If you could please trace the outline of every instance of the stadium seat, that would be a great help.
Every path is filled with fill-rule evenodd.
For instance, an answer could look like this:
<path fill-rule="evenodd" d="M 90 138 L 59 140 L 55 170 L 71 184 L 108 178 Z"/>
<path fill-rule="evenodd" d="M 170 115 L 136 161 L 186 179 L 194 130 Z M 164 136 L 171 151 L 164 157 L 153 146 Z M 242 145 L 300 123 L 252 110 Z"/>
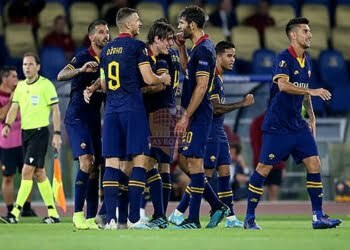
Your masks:
<path fill-rule="evenodd" d="M 236 7 L 236 16 L 238 24 L 242 24 L 246 18 L 255 13 L 256 6 L 252 4 L 241 4 Z"/>
<path fill-rule="evenodd" d="M 308 50 L 309 53 L 312 59 L 314 59 L 318 58 L 319 55 L 322 50 L 326 50 L 328 47 L 328 32 L 324 31 L 322 28 L 315 26 L 317 27 L 312 27 L 311 25 L 311 29 L 312 37 L 311 46 Z"/>
<path fill-rule="evenodd" d="M 270 15 L 274 18 L 276 27 L 285 27 L 289 20 L 295 17 L 295 11 L 292 6 L 286 5 L 272 5 L 270 9 Z"/>
<path fill-rule="evenodd" d="M 223 32 L 222 28 L 220 28 L 212 26 L 207 26 L 205 29 L 205 31 L 209 36 L 210 39 L 214 44 L 215 45 L 219 42 L 223 40 L 226 40 Z"/>
<path fill-rule="evenodd" d="M 237 48 L 237 58 L 248 61 L 252 61 L 252 56 L 254 52 L 257 48 L 260 48 L 260 45 L 259 36 L 255 28 L 243 26 L 238 26 L 233 28 L 232 33 L 232 40 Z"/>
<path fill-rule="evenodd" d="M 337 5 L 335 15 L 335 22 L 337 27 L 350 28 L 350 23 L 348 19 L 350 15 L 350 3 L 349 5 L 345 5 L 344 4 L 340 5 Z"/>
<path fill-rule="evenodd" d="M 293 0 L 270 0 L 270 2 L 271 6 L 278 5 L 283 5 L 292 7 L 294 10 L 295 12 L 296 10 L 298 6 L 298 5 L 297 1 Z"/>
<path fill-rule="evenodd" d="M 110 25 L 108 26 L 109 30 L 110 38 L 111 41 L 117 37 L 119 33 L 119 30 L 117 26 L 115 25 Z"/>
<path fill-rule="evenodd" d="M 62 70 L 67 63 L 67 59 L 66 59 L 64 51 L 60 48 L 52 47 L 44 47 L 40 50 L 41 66 L 41 74 L 45 77 L 51 80 L 56 80 L 57 78 L 58 73 Z"/>
<path fill-rule="evenodd" d="M 350 4 L 350 0 L 337 0 L 337 3 L 338 5 L 343 4 Z"/>
<path fill-rule="evenodd" d="M 329 108 L 331 113 L 334 114 L 345 114 L 350 112 L 350 105 L 349 98 L 350 88 L 350 84 L 346 85 L 340 86 L 332 90 L 332 98 L 329 103 Z"/>
<path fill-rule="evenodd" d="M 177 27 L 178 23 L 178 19 L 180 12 L 189 4 L 183 3 L 175 3 L 175 2 L 171 4 L 168 9 L 169 22 Z"/>
<path fill-rule="evenodd" d="M 238 2 L 237 0 L 238 4 L 242 4 L 257 5 L 259 2 L 259 0 L 238 0 Z"/>
<path fill-rule="evenodd" d="M 81 25 L 77 24 L 73 26 L 71 31 L 71 35 L 77 47 L 81 46 L 84 39 L 88 32 L 87 31 L 87 25 Z"/>
<path fill-rule="evenodd" d="M 57 2 L 48 2 L 47 4 L 46 2 L 45 8 L 40 12 L 39 17 L 40 28 L 47 30 L 49 30 L 52 28 L 54 20 L 57 16 L 61 15 L 66 16 L 65 10 L 63 5 L 61 3 Z"/>
<path fill-rule="evenodd" d="M 326 50 L 321 53 L 319 57 L 318 62 L 320 73 L 321 80 L 329 87 L 333 89 L 334 88 L 343 84 L 348 84 L 350 87 L 350 83 L 348 83 L 349 77 L 348 78 L 347 66 L 345 61 L 342 55 L 339 51 L 333 50 Z"/>
<path fill-rule="evenodd" d="M 266 49 L 260 49 L 255 51 L 253 55 L 252 66 L 252 73 L 257 74 L 271 74 L 273 69 L 273 67 L 275 60 L 276 55 L 274 51 Z"/>
<path fill-rule="evenodd" d="M 27 52 L 36 52 L 36 47 L 34 39 L 32 32 L 32 26 L 29 24 L 8 24 L 5 29 L 5 39 L 8 49 L 10 58 L 11 57 L 18 58 L 22 58 L 23 54 Z"/>
<path fill-rule="evenodd" d="M 285 29 L 282 27 L 270 27 L 265 30 L 265 44 L 266 48 L 270 49 L 278 53 L 279 52 L 282 50 L 287 48 L 289 43 L 289 41 L 285 33 Z"/>
<path fill-rule="evenodd" d="M 99 13 L 97 7 L 94 3 L 88 2 L 75 2 L 71 4 L 70 9 L 70 17 L 71 23 L 73 27 L 77 25 L 81 26 L 85 26 L 85 30 L 87 30 L 87 26 L 94 20 L 98 19 L 99 15 Z"/>
<path fill-rule="evenodd" d="M 107 13 L 108 10 L 115 5 L 113 2 L 107 2 L 103 4 L 101 8 L 101 12 L 100 13 L 102 18 L 104 18 Z"/>
<path fill-rule="evenodd" d="M 325 102 L 319 97 L 312 97 L 312 104 L 314 112 L 317 116 L 321 116 L 322 117 L 326 115 Z"/>
<path fill-rule="evenodd" d="M 306 17 L 310 20 L 310 24 L 311 28 L 313 28 L 317 26 L 324 29 L 324 30 L 328 31 L 330 26 L 330 19 L 328 9 L 326 6 L 318 4 L 304 4 L 301 11 L 302 15 Z"/>
<path fill-rule="evenodd" d="M 327 5 L 331 2 L 328 0 L 304 0 L 304 4 L 320 4 Z"/>
<path fill-rule="evenodd" d="M 140 33 L 137 37 L 137 39 L 143 41 L 143 42 L 147 42 L 147 36 L 149 28 L 149 26 L 142 26 L 140 29 Z"/>
<path fill-rule="evenodd" d="M 142 20 L 143 25 L 149 26 L 153 23 L 156 18 L 160 18 L 165 16 L 163 8 L 161 4 L 154 2 L 141 2 L 136 7 L 140 16 L 141 22 Z"/>
<path fill-rule="evenodd" d="M 346 29 L 347 28 L 334 28 L 332 31 L 332 39 L 333 47 L 339 50 L 343 55 L 346 60 L 350 60 L 350 28 Z"/>

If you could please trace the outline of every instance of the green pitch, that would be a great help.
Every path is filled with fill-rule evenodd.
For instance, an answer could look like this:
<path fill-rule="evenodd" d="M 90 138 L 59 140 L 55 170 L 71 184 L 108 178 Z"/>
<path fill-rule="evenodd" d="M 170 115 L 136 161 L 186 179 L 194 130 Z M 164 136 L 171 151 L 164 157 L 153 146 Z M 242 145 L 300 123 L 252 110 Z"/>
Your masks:
<path fill-rule="evenodd" d="M 339 249 L 348 249 L 350 245 L 350 218 L 342 216 L 343 222 L 339 228 L 328 230 L 311 230 L 310 216 L 260 216 L 258 221 L 263 230 L 259 231 L 248 231 L 240 229 L 226 229 L 222 227 L 215 229 L 187 230 L 171 230 L 133 231 L 129 230 L 111 231 L 79 231 L 74 229 L 69 218 L 65 218 L 61 224 L 53 225 L 42 225 L 39 218 L 22 219 L 20 224 L 12 225 L 0 224 L 0 243 L 1 249 L 8 250 L 16 249 L 41 250 L 67 250 L 71 249 L 78 250 L 95 250 L 104 249 L 123 250 L 140 249 L 185 250 L 196 249 L 200 250 L 207 249 L 230 249 L 269 250 L 273 249 L 284 250 L 290 249 L 301 250 L 322 249 L 326 250 Z M 206 225 L 207 221 L 203 220 L 202 226 Z"/>

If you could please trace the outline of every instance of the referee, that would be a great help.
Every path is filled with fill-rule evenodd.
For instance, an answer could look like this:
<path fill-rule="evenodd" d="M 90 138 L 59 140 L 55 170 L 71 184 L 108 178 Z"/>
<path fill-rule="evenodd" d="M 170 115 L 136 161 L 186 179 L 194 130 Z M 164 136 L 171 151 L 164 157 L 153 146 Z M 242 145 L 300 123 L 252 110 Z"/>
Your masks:
<path fill-rule="evenodd" d="M 53 113 L 53 118 L 54 134 L 52 142 L 53 147 L 59 150 L 62 142 L 60 135 L 60 114 L 56 90 L 51 81 L 39 75 L 40 63 L 38 56 L 32 53 L 26 53 L 23 58 L 23 71 L 26 79 L 19 82 L 15 90 L 11 106 L 6 118 L 2 133 L 4 137 L 8 136 L 12 125 L 14 123 L 18 109 L 20 109 L 21 119 L 22 138 L 24 151 L 24 165 L 22 171 L 22 178 L 16 201 L 15 207 L 8 216 L 0 218 L 2 222 L 13 224 L 18 222 L 22 207 L 30 193 L 33 185 L 33 177 L 36 181 L 41 195 L 48 210 L 48 217 L 45 217 L 42 222 L 48 224 L 61 222 L 55 206 L 53 192 L 45 171 L 44 166 L 45 157 L 49 141 L 49 131 L 48 127 L 49 123 L 50 109 Z"/>

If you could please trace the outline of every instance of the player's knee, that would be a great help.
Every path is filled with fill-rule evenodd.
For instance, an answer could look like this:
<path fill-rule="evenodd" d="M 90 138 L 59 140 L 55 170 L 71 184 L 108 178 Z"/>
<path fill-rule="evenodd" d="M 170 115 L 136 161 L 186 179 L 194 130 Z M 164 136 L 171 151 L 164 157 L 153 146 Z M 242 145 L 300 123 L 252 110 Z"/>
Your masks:
<path fill-rule="evenodd" d="M 3 174 L 3 185 L 8 186 L 13 185 L 14 181 L 14 175 L 8 176 L 4 176 Z"/>
<path fill-rule="evenodd" d="M 217 172 L 218 170 L 218 175 L 221 177 L 230 176 L 230 167 L 227 165 L 222 165 L 218 167 Z"/>
<path fill-rule="evenodd" d="M 170 173 L 170 164 L 166 163 L 161 163 L 158 165 L 158 169 L 159 173 Z"/>
<path fill-rule="evenodd" d="M 188 166 L 190 174 L 203 173 L 204 173 L 203 163 L 203 159 L 199 158 L 189 158 L 187 159 L 188 163 Z"/>
<path fill-rule="evenodd" d="M 32 180 L 34 175 L 34 173 L 36 169 L 36 168 L 33 167 L 29 165 L 25 164 L 24 165 L 22 171 L 21 177 L 23 178 L 21 179 L 28 180 Z"/>
<path fill-rule="evenodd" d="M 263 164 L 262 163 L 258 163 L 258 166 L 256 167 L 256 171 L 261 175 L 265 177 L 267 177 L 271 170 L 272 170 L 272 166 Z"/>
<path fill-rule="evenodd" d="M 321 167 L 321 162 L 319 157 L 317 156 L 312 156 L 314 157 L 310 157 L 303 160 L 303 162 L 305 165 L 307 169 L 308 173 L 320 173 Z"/>
<path fill-rule="evenodd" d="M 79 157 L 79 161 L 80 169 L 85 172 L 88 173 L 90 173 L 92 171 L 94 164 L 94 159 L 93 155 L 83 155 Z"/>
<path fill-rule="evenodd" d="M 157 163 L 157 162 L 154 158 L 150 157 L 149 156 L 145 163 L 145 167 L 146 171 L 148 171 L 152 170 Z"/>
<path fill-rule="evenodd" d="M 35 169 L 34 174 L 34 178 L 37 182 L 41 182 L 45 181 L 47 177 L 46 174 L 45 170 L 43 169 L 37 169 L 39 168 Z"/>
<path fill-rule="evenodd" d="M 212 169 L 205 169 L 204 171 L 206 176 L 211 177 L 212 177 L 214 170 Z"/>
<path fill-rule="evenodd" d="M 110 167 L 112 168 L 119 169 L 120 167 L 120 159 L 118 158 L 106 158 L 106 167 Z"/>
<path fill-rule="evenodd" d="M 128 176 L 132 175 L 131 174 L 132 168 L 133 166 L 132 161 L 121 161 L 120 164 L 120 170 Z"/>

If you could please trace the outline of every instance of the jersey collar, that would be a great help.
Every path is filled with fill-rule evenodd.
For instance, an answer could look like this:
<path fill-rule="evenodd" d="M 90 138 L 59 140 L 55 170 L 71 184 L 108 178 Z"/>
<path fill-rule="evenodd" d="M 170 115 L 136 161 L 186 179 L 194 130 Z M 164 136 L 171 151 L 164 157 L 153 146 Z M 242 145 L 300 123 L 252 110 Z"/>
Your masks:
<path fill-rule="evenodd" d="M 156 58 L 153 53 L 149 45 L 146 45 L 148 54 L 150 56 L 154 63 L 156 62 Z"/>
<path fill-rule="evenodd" d="M 288 49 L 289 53 L 291 54 L 293 58 L 297 59 L 298 63 L 299 63 L 300 67 L 304 68 L 305 66 L 305 51 L 303 54 L 302 58 L 298 57 L 296 52 L 292 46 L 289 46 Z"/>
<path fill-rule="evenodd" d="M 204 34 L 203 36 L 199 38 L 195 44 L 193 45 L 192 50 L 194 48 L 202 42 L 208 39 L 209 39 L 209 35 L 208 34 Z"/>
<path fill-rule="evenodd" d="M 93 57 L 94 57 L 99 64 L 100 60 L 100 59 L 96 54 L 92 47 L 90 46 L 88 49 L 89 54 Z"/>
<path fill-rule="evenodd" d="M 222 83 L 223 81 L 222 76 L 221 76 L 218 68 L 216 66 L 215 71 L 215 75 L 218 76 L 221 81 Z"/>
<path fill-rule="evenodd" d="M 128 37 L 129 38 L 133 38 L 131 34 L 129 33 L 121 33 L 116 37 L 119 38 L 123 38 Z"/>

